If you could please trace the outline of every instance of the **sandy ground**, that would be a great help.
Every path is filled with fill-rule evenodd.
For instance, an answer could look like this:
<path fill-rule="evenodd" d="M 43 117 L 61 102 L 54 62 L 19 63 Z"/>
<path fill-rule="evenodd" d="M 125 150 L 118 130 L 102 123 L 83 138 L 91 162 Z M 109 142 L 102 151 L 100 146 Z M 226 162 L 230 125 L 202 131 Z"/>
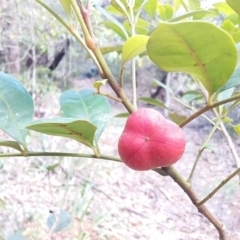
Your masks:
<path fill-rule="evenodd" d="M 36 157 L 34 158 L 22 158 L 0 159 L 1 166 L 0 173 L 0 197 L 1 201 L 0 228 L 0 239 L 5 239 L 14 232 L 19 232 L 28 239 L 112 239 L 168 240 L 218 240 L 217 231 L 197 211 L 181 188 L 168 177 L 163 177 L 152 171 L 140 172 L 132 171 L 121 163 L 90 159 L 46 157 Z M 193 180 L 193 185 L 201 199 L 205 196 L 228 175 L 235 170 L 235 164 L 223 135 L 219 132 L 214 135 L 211 144 L 215 150 L 215 154 L 208 150 L 204 152 Z M 215 195 L 207 204 L 212 213 L 227 227 L 231 240 L 240 240 L 240 193 L 237 176 Z M 183 158 L 174 166 L 187 178 L 194 162 L 197 152 L 210 130 L 208 126 L 204 128 L 196 123 L 185 129 L 187 140 L 187 147 Z M 37 134 L 33 134 L 29 139 L 32 145 L 32 150 L 37 149 L 56 151 L 92 152 L 74 141 L 46 136 L 41 137 Z M 118 139 L 123 128 L 125 120 L 114 118 L 110 123 L 101 137 L 100 144 L 103 153 L 117 156 L 116 148 Z M 64 230 L 52 235 L 46 223 L 50 211 L 58 212 L 63 209 L 72 215 L 72 223 Z M 46 167 L 58 163 L 60 164 L 53 172 L 47 172 Z M 239 152 L 238 142 L 235 138 L 235 143 Z"/>

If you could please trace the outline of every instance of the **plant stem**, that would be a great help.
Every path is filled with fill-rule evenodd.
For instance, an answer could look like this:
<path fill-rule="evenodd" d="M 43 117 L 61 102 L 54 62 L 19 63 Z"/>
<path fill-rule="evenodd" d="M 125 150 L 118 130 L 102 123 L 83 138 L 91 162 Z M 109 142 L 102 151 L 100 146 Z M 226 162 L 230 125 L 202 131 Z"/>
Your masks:
<path fill-rule="evenodd" d="M 228 240 L 228 237 L 223 225 L 223 224 L 218 221 L 215 217 L 207 208 L 204 204 L 200 205 L 198 205 L 199 199 L 197 195 L 191 186 L 176 170 L 173 166 L 171 166 L 167 167 L 161 168 L 182 188 L 191 200 L 201 214 L 207 218 L 209 222 L 211 222 L 214 227 L 215 227 L 219 234 L 219 240 Z"/>
<path fill-rule="evenodd" d="M 191 184 L 194 173 L 196 169 L 198 163 L 202 154 L 206 147 L 209 141 L 216 130 L 221 122 L 221 120 L 219 117 L 216 123 L 211 130 L 211 131 L 208 136 L 207 138 L 200 149 L 199 150 L 198 154 L 195 161 L 189 177 L 187 181 Z"/>
<path fill-rule="evenodd" d="M 65 157 L 73 157 L 86 158 L 90 158 L 101 159 L 110 160 L 118 162 L 122 162 L 121 159 L 115 157 L 102 154 L 98 154 L 100 155 L 97 157 L 93 154 L 72 153 L 54 152 L 34 152 L 28 151 L 26 154 L 28 158 L 29 157 L 40 156 L 48 156 Z M 26 156 L 22 155 L 24 154 L 18 153 L 8 153 L 4 154 L 0 154 L 0 158 L 7 157 L 26 157 Z"/>
<path fill-rule="evenodd" d="M 216 187 L 212 192 L 207 195 L 207 197 L 206 197 L 197 204 L 197 206 L 201 206 L 202 205 L 207 201 L 221 188 L 234 177 L 238 174 L 240 173 L 240 168 L 239 168 L 236 170 L 231 174 Z"/>
<path fill-rule="evenodd" d="M 209 105 L 207 105 L 192 115 L 184 121 L 178 126 L 183 127 L 196 118 L 209 110 L 210 110 L 216 107 L 227 103 L 230 102 L 237 100 L 239 100 L 240 98 L 240 94 L 238 94 L 230 98 L 217 102 L 213 103 Z"/>

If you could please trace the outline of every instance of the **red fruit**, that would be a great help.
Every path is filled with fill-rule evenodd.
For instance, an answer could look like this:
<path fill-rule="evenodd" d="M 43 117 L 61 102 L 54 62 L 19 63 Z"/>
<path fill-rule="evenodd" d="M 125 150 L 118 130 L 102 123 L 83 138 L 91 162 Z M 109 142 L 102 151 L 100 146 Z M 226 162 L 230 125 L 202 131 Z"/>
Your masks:
<path fill-rule="evenodd" d="M 158 167 L 164 167 L 172 165 L 181 158 L 184 152 L 186 143 L 185 135 L 183 131 L 179 126 L 163 117 L 160 113 L 155 110 L 146 108 L 142 108 L 134 112 L 129 116 L 122 134 L 120 137 L 118 144 L 118 152 L 123 162 L 129 167 L 135 170 L 149 170 Z"/>

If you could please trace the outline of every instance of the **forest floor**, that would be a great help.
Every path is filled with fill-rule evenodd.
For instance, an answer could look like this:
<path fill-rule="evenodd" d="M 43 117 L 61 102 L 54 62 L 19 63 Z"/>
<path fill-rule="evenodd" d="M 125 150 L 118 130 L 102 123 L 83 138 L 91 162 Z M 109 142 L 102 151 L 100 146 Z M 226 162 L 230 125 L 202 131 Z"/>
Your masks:
<path fill-rule="evenodd" d="M 14 232 L 19 232 L 28 239 L 40 240 L 49 239 L 58 239 L 62 240 L 73 239 L 98 240 L 104 239 L 119 240 L 166 240 L 218 240 L 218 234 L 211 224 L 198 212 L 182 189 L 169 177 L 163 177 L 153 171 L 137 172 L 130 169 L 121 163 L 92 159 L 48 157 L 37 157 L 33 158 L 8 158 L 0 159 L 0 239 L 5 239 Z M 204 151 L 193 179 L 193 187 L 202 199 L 224 179 L 236 169 L 235 163 L 225 139 L 221 132 L 217 132 L 210 142 L 215 152 L 208 150 Z M 215 216 L 226 226 L 231 240 L 240 240 L 240 195 L 239 178 L 235 177 L 210 199 L 206 205 Z M 184 129 L 187 139 L 187 146 L 183 158 L 174 166 L 187 179 L 199 149 L 203 143 L 211 129 L 209 125 L 200 125 L 197 121 Z M 92 153 L 87 149 L 74 141 L 56 137 L 44 136 L 33 132 L 28 139 L 32 150 L 53 151 L 67 151 Z M 117 156 L 116 150 L 118 139 L 123 129 L 125 118 L 113 118 L 101 136 L 99 145 L 102 153 L 110 155 Z M 61 210 L 69 212 L 72 217 L 72 221 L 68 228 L 57 233 L 52 233 L 46 223 L 51 211 L 55 213 Z M 234 136 L 234 143 L 240 155 L 239 140 Z M 53 171 L 48 171 L 47 167 L 60 163 Z M 113 115 L 120 110 L 116 109 Z"/>

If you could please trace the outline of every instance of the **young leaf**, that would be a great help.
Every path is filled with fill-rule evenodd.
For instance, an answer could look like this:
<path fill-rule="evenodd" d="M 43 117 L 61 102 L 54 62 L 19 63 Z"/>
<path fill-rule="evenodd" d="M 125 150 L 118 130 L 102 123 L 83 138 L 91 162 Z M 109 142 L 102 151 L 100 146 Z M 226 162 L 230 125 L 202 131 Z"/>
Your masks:
<path fill-rule="evenodd" d="M 99 80 L 94 82 L 93 85 L 95 89 L 96 87 L 97 92 L 99 93 L 102 86 L 105 85 L 108 80 L 109 79 L 102 79 L 104 80 Z"/>
<path fill-rule="evenodd" d="M 173 15 L 174 11 L 172 6 L 167 4 L 159 4 L 158 8 L 157 9 L 158 14 L 160 15 L 161 19 L 165 21 L 171 19 Z"/>
<path fill-rule="evenodd" d="M 66 118 L 75 118 L 85 120 L 95 125 L 97 128 L 95 136 L 97 142 L 99 138 L 110 119 L 111 108 L 108 101 L 106 97 L 99 95 L 94 95 L 94 90 L 86 89 L 79 92 L 71 91 L 66 91 L 61 95 L 60 100 L 62 116 Z"/>
<path fill-rule="evenodd" d="M 210 96 L 222 87 L 228 80 L 235 68 L 237 60 L 237 50 L 234 42 L 230 35 L 221 29 L 210 23 L 198 21 L 192 22 L 168 23 L 160 23 L 158 28 L 151 34 L 147 46 L 147 51 L 150 59 L 162 69 L 171 72 L 184 72 L 189 74 L 202 83 L 208 91 Z"/>
<path fill-rule="evenodd" d="M 226 90 L 237 86 L 240 85 L 240 43 L 239 43 L 235 46 L 237 46 L 238 54 L 238 62 L 236 66 L 235 70 L 231 76 L 226 84 L 221 88 L 219 92 L 225 91 Z"/>
<path fill-rule="evenodd" d="M 67 0 L 59 0 L 62 6 L 67 14 L 70 19 L 71 17 L 71 1 Z"/>
<path fill-rule="evenodd" d="M 72 219 L 71 215 L 68 212 L 64 211 L 60 211 L 60 213 L 51 213 L 47 220 L 47 225 L 51 231 L 52 229 L 53 231 L 54 232 L 58 232 L 62 230 L 68 226 L 71 223 Z"/>
<path fill-rule="evenodd" d="M 122 51 L 122 64 L 123 64 L 140 54 L 146 51 L 146 44 L 149 38 L 148 36 L 142 35 L 138 35 L 131 37 L 124 43 Z"/>
<path fill-rule="evenodd" d="M 56 118 L 54 119 L 46 119 L 35 121 L 27 125 L 26 124 L 26 128 L 42 133 L 55 136 L 58 136 L 70 138 L 80 142 L 85 145 L 93 149 L 94 149 L 94 136 L 96 129 L 94 125 L 89 122 L 85 120 L 80 120 L 69 118 Z"/>
<path fill-rule="evenodd" d="M 21 83 L 11 76 L 0 71 L 0 128 L 8 134 L 17 141 L 26 146 L 25 141 L 27 130 L 21 127 L 26 124 L 32 120 L 33 115 L 34 111 L 33 106 L 33 101 L 31 96 L 27 90 L 23 86 Z"/>

